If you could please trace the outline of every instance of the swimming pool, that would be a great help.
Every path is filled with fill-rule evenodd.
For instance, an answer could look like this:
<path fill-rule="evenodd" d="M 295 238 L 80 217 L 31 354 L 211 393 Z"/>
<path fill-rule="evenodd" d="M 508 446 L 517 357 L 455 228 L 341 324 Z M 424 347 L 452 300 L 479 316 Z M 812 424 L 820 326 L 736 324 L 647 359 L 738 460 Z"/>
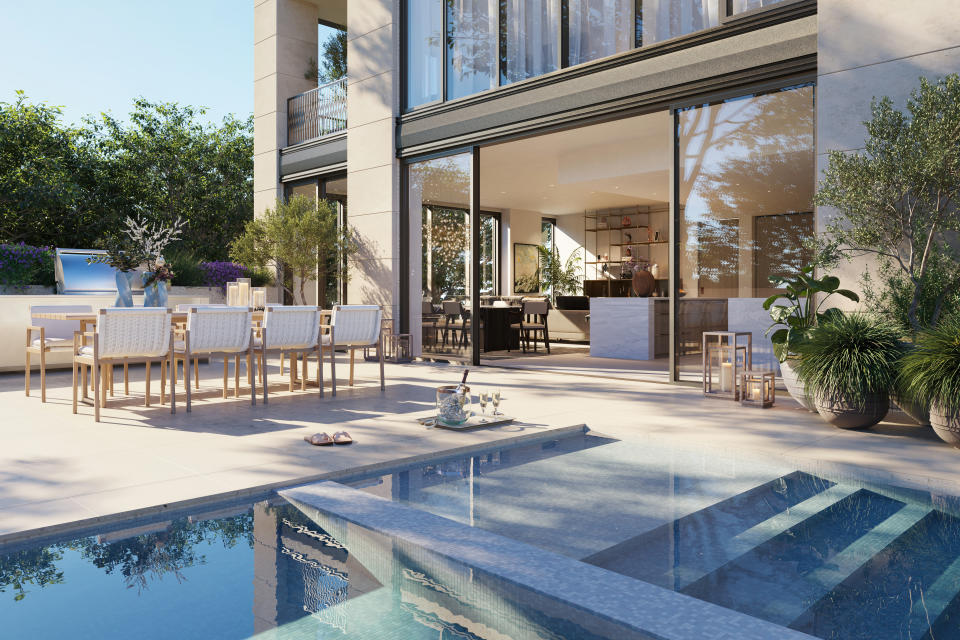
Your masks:
<path fill-rule="evenodd" d="M 955 498 L 850 480 L 837 481 L 775 462 L 721 457 L 710 451 L 680 450 L 648 443 L 614 442 L 584 435 L 565 443 L 546 443 L 479 455 L 439 460 L 347 483 L 363 491 L 538 547 L 620 574 L 821 638 L 879 640 L 898 638 L 960 639 L 960 525 Z M 547 447 L 560 454 L 538 458 L 531 448 Z"/>

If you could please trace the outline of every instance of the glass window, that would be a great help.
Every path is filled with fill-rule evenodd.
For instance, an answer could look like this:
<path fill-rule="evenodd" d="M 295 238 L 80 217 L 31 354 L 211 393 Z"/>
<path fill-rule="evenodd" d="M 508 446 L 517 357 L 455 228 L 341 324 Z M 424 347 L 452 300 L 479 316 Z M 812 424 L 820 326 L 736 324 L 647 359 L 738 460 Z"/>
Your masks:
<path fill-rule="evenodd" d="M 727 0 L 729 9 L 728 10 L 730 15 L 741 13 L 752 10 L 765 8 L 782 2 L 785 0 Z"/>
<path fill-rule="evenodd" d="M 502 38 L 500 45 L 501 84 L 507 84 L 553 71 L 559 68 L 559 57 L 560 3 L 556 0 L 500 0 Z"/>
<path fill-rule="evenodd" d="M 644 0 L 642 8 L 642 20 L 638 19 L 642 24 L 642 44 L 647 45 L 719 25 L 719 3 L 715 0 Z"/>
<path fill-rule="evenodd" d="M 447 0 L 447 100 L 473 94 L 496 86 L 496 75 L 498 12 L 496 0 Z"/>
<path fill-rule="evenodd" d="M 443 39 L 443 0 L 417 0 L 407 2 L 406 47 L 406 106 L 411 107 L 442 99 Z"/>
<path fill-rule="evenodd" d="M 499 295 L 499 285 L 500 263 L 499 255 L 500 233 L 500 221 L 499 214 L 481 213 L 480 224 L 480 249 L 479 262 L 481 295 L 488 296 Z"/>
<path fill-rule="evenodd" d="M 296 195 L 301 195 L 311 199 L 316 200 L 318 196 L 318 179 L 313 177 L 284 184 L 284 195 L 287 200 Z"/>
<path fill-rule="evenodd" d="M 707 331 L 753 331 L 753 366 L 776 368 L 769 342 L 762 337 L 770 322 L 761 308 L 762 300 L 773 293 L 768 277 L 795 271 L 810 259 L 803 242 L 813 235 L 812 199 L 814 188 L 814 86 L 802 86 L 685 110 L 678 113 L 680 265 L 677 336 L 677 348 L 681 378 L 699 380 L 702 375 L 702 332 Z"/>
<path fill-rule="evenodd" d="M 628 50 L 634 46 L 634 19 L 633 8 L 634 0 L 569 0 L 568 11 L 568 40 L 569 50 L 568 59 L 570 66 L 605 57 Z"/>
<path fill-rule="evenodd" d="M 457 358 L 468 358 L 472 350 L 470 336 L 470 288 L 472 264 L 469 221 L 471 169 L 471 154 L 467 153 L 409 164 L 409 210 L 411 218 L 420 220 L 419 248 L 411 247 L 411 271 L 421 275 L 421 305 L 419 318 L 414 308 L 413 334 L 415 343 L 419 337 L 420 352 Z"/>

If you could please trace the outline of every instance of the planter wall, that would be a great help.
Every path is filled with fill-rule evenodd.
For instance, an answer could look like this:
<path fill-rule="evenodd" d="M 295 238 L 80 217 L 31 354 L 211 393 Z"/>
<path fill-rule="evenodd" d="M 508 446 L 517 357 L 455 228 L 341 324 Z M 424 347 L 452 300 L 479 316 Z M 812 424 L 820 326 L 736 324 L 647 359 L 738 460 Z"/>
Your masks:
<path fill-rule="evenodd" d="M 942 440 L 955 447 L 960 448 L 960 409 L 950 413 L 938 403 L 934 403 L 930 409 L 930 423 L 934 431 Z"/>
<path fill-rule="evenodd" d="M 22 288 L 4 286 L 0 286 L 0 295 L 52 295 L 56 294 L 56 290 L 54 286 L 34 285 L 29 285 Z"/>
<path fill-rule="evenodd" d="M 880 422 L 888 414 L 890 404 L 889 395 L 885 393 L 868 396 L 862 410 L 849 402 L 843 397 L 835 397 L 820 393 L 815 396 L 816 410 L 825 421 L 839 428 L 846 429 L 862 429 L 870 427 Z"/>

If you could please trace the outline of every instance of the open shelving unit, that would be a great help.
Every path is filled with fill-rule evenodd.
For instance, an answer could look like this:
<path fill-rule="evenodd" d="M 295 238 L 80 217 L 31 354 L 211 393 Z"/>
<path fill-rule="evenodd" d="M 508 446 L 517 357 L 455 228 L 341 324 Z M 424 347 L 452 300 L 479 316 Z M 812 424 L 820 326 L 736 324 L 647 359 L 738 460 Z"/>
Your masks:
<path fill-rule="evenodd" d="M 623 265 L 635 257 L 640 264 L 659 263 L 661 274 L 666 274 L 667 251 L 655 252 L 654 248 L 668 245 L 666 222 L 668 218 L 668 209 L 637 206 L 624 208 L 584 211 L 584 242 L 587 255 L 596 259 L 584 261 L 586 279 L 598 280 L 607 278 L 606 273 L 618 280 Z"/>

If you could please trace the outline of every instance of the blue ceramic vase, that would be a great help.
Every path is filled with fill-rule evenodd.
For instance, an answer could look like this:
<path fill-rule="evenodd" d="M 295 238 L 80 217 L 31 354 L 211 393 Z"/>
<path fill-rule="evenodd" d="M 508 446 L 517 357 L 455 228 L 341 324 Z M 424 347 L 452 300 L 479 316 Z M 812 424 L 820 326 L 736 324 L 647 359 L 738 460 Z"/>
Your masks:
<path fill-rule="evenodd" d="M 166 307 L 168 298 L 167 281 L 156 281 L 149 285 L 145 284 L 153 276 L 152 272 L 146 272 L 142 274 L 142 281 L 144 284 L 144 307 Z"/>
<path fill-rule="evenodd" d="M 114 307 L 133 307 L 133 295 L 132 293 L 133 279 L 137 274 L 133 271 L 122 271 L 116 270 L 115 278 L 117 289 L 117 296 L 114 303 Z"/>

